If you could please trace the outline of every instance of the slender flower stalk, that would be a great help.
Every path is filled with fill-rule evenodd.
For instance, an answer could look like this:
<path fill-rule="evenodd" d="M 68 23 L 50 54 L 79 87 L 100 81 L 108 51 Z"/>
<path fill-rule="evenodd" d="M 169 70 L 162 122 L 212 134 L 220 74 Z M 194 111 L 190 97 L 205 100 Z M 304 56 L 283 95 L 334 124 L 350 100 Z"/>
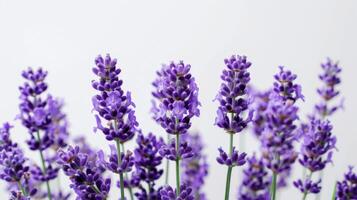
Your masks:
<path fill-rule="evenodd" d="M 219 150 L 221 155 L 216 159 L 220 164 L 227 165 L 227 172 L 225 194 L 225 200 L 229 199 L 231 175 L 234 166 L 242 166 L 245 162 L 245 153 L 238 154 L 233 144 L 233 136 L 246 128 L 248 123 L 252 120 L 252 112 L 250 111 L 247 118 L 243 120 L 243 116 L 248 109 L 249 101 L 244 97 L 247 93 L 247 85 L 250 80 L 250 75 L 247 69 L 252 65 L 246 58 L 246 57 L 237 55 L 224 60 L 226 67 L 223 71 L 221 77 L 223 81 L 219 92 L 216 98 L 219 101 L 220 105 L 217 111 L 217 116 L 215 122 L 217 126 L 224 129 L 229 135 L 229 149 L 228 156 L 221 147 Z"/>
<path fill-rule="evenodd" d="M 152 112 L 153 112 L 155 121 L 162 126 L 168 134 L 175 135 L 174 141 L 168 141 L 168 143 L 162 147 L 160 154 L 170 160 L 175 161 L 176 165 L 176 197 L 181 193 L 180 172 L 180 160 L 190 157 L 192 157 L 192 148 L 188 146 L 186 142 L 181 142 L 180 136 L 186 134 L 191 125 L 191 118 L 195 116 L 199 116 L 200 113 L 198 108 L 200 104 L 198 100 L 198 89 L 194 79 L 190 73 L 191 66 L 186 64 L 182 60 L 178 63 L 171 62 L 169 65 L 163 65 L 161 70 L 157 72 L 158 78 L 152 83 L 156 90 L 152 93 L 154 97 Z"/>
<path fill-rule="evenodd" d="M 135 104 L 132 101 L 130 92 L 124 93 L 121 87 L 123 81 L 118 78 L 121 71 L 116 65 L 118 60 L 111 58 L 109 54 L 104 58 L 99 55 L 95 60 L 96 67 L 93 68 L 94 74 L 98 76 L 99 80 L 92 82 L 92 85 L 95 90 L 99 91 L 99 94 L 95 95 L 92 99 L 94 110 L 98 113 L 95 116 L 97 123 L 95 130 L 100 130 L 106 137 L 107 141 L 115 141 L 116 147 L 115 153 L 112 152 L 111 160 L 113 155 L 118 156 L 115 159 L 117 163 L 115 164 L 116 168 L 109 167 L 109 170 L 119 175 L 121 200 L 125 200 L 124 187 L 124 175 L 122 174 L 131 170 L 131 167 L 127 169 L 123 162 L 122 157 L 129 157 L 133 154 L 130 151 L 126 152 L 120 152 L 120 144 L 123 144 L 134 137 L 134 135 L 137 130 L 138 123 L 135 116 L 134 111 Z M 102 120 L 107 121 L 107 126 L 105 128 L 102 124 Z"/>
<path fill-rule="evenodd" d="M 264 160 L 266 165 L 272 172 L 272 177 L 270 197 L 272 199 L 276 199 L 277 179 L 278 181 L 279 174 L 288 172 L 298 156 L 294 149 L 294 143 L 296 140 L 296 126 L 294 123 L 298 118 L 297 112 L 299 108 L 294 105 L 298 99 L 303 99 L 303 95 L 301 93 L 301 89 L 300 85 L 294 83 L 297 76 L 290 71 L 283 68 L 285 67 L 279 67 L 280 71 L 274 76 L 275 80 L 273 89 L 269 96 L 270 101 L 266 111 L 266 126 L 261 136 L 262 150 Z"/>
<path fill-rule="evenodd" d="M 39 181 L 45 182 L 47 187 L 47 195 L 49 200 L 53 199 L 49 182 L 49 181 L 56 178 L 58 173 L 59 168 L 52 165 L 52 159 L 44 157 L 44 151 L 53 146 L 57 137 L 54 127 L 57 123 L 57 113 L 54 113 L 53 102 L 55 101 L 50 95 L 44 96 L 44 93 L 47 89 L 47 85 L 44 81 L 48 73 L 40 68 L 34 71 L 30 67 L 27 71 L 23 71 L 22 75 L 26 80 L 23 86 L 19 87 L 21 94 L 20 98 L 21 102 L 19 107 L 21 112 L 18 116 L 22 123 L 28 130 L 30 134 L 30 138 L 27 142 L 31 150 L 38 150 L 41 160 L 41 168 L 37 166 L 30 170 L 34 178 Z"/>

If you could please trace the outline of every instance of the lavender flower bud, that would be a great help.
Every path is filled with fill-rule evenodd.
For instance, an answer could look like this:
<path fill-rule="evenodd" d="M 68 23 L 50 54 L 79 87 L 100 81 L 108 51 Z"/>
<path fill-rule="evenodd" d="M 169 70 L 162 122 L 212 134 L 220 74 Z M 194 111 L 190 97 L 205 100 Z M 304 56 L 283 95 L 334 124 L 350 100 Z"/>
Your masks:
<path fill-rule="evenodd" d="M 177 153 L 176 147 L 176 143 L 174 139 L 167 145 L 166 144 L 161 147 L 159 151 L 160 155 L 170 160 L 175 161 L 177 160 L 190 158 L 194 156 L 194 153 L 192 149 L 187 142 L 180 142 L 180 145 L 179 150 Z"/>
<path fill-rule="evenodd" d="M 115 173 L 119 174 L 120 173 L 130 172 L 134 164 L 134 157 L 132 156 L 132 152 L 128 151 L 125 153 L 121 153 L 121 162 L 119 166 L 118 161 L 118 155 L 116 147 L 111 145 L 110 148 L 111 149 L 111 153 L 109 157 L 109 161 L 106 161 L 104 157 L 104 153 L 103 151 L 99 151 L 98 155 L 99 161 L 105 168 Z"/>

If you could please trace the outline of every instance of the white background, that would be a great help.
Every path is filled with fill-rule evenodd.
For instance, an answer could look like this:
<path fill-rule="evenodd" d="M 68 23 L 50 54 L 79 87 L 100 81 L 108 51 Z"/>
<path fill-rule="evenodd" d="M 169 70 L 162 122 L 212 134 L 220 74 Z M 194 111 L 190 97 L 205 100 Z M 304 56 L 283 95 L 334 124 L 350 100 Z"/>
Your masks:
<path fill-rule="evenodd" d="M 19 123 L 12 121 L 18 112 L 19 94 L 18 87 L 23 81 L 20 76 L 21 71 L 29 66 L 42 66 L 49 71 L 48 81 L 51 93 L 65 99 L 67 104 L 65 109 L 71 122 L 71 133 L 75 135 L 84 134 L 96 148 L 108 149 L 103 135 L 93 133 L 92 129 L 95 123 L 91 108 L 91 97 L 94 93 L 90 83 L 94 76 L 91 72 L 94 58 L 99 54 L 111 53 L 112 57 L 117 57 L 122 71 L 121 77 L 124 81 L 124 88 L 131 91 L 137 107 L 136 111 L 140 127 L 146 132 L 152 131 L 156 134 L 164 136 L 163 130 L 153 122 L 149 113 L 152 87 L 151 83 L 161 64 L 174 60 L 183 60 L 192 65 L 192 73 L 195 77 L 200 88 L 201 117 L 193 121 L 193 129 L 201 132 L 207 145 L 206 151 L 209 155 L 211 170 L 205 189 L 209 198 L 213 200 L 223 199 L 226 168 L 220 167 L 215 161 L 218 146 L 226 147 L 228 143 L 228 135 L 213 125 L 217 103 L 213 101 L 220 84 L 220 73 L 224 66 L 223 59 L 233 54 L 246 54 L 253 64 L 251 68 L 252 81 L 257 88 L 265 89 L 272 85 L 272 75 L 278 71 L 277 65 L 285 65 L 299 76 L 298 81 L 302 86 L 306 101 L 301 106 L 301 117 L 309 113 L 317 99 L 315 89 L 320 85 L 316 75 L 321 71 L 319 65 L 327 56 L 339 60 L 343 69 L 342 78 L 343 84 L 339 87 L 345 100 L 345 110 L 337 113 L 331 120 L 335 126 L 334 133 L 338 138 L 338 151 L 334 157 L 334 166 L 327 166 L 322 199 L 330 199 L 332 185 L 336 179 L 341 179 L 348 165 L 357 165 L 356 151 L 357 133 L 356 123 L 357 103 L 356 87 L 357 5 L 356 1 L 336 1 L 322 0 L 318 1 L 146 1 L 139 2 L 129 1 L 102 1 L 98 4 L 91 1 L 62 1 L 56 3 L 47 1 L 0 1 L 0 122 L 10 121 L 17 126 L 12 132 L 14 139 L 27 149 L 23 142 L 29 136 Z M 301 199 L 301 194 L 292 187 L 279 195 L 281 199 Z M 246 132 L 246 149 L 249 153 L 257 149 L 256 141 Z M 236 196 L 239 179 L 238 173 L 241 169 L 236 169 L 233 174 L 232 199 Z M 294 179 L 301 175 L 300 165 L 296 164 Z M 0 199 L 5 199 L 9 196 L 1 191 Z M 27 152 L 34 160 L 39 155 Z M 119 192 L 113 186 L 112 191 Z"/>

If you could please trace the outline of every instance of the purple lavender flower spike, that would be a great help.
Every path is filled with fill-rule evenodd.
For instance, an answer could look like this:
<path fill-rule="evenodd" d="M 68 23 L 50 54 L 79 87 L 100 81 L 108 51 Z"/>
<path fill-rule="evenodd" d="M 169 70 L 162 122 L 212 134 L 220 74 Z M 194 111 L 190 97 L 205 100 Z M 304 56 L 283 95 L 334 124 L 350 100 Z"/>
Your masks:
<path fill-rule="evenodd" d="M 69 177 L 71 181 L 70 188 L 72 188 L 76 194 L 78 199 L 84 199 L 105 200 L 109 194 L 111 180 L 109 178 L 105 179 L 102 175 L 102 171 L 100 167 L 91 165 L 88 162 L 88 155 L 81 153 L 79 147 L 74 147 L 69 146 L 67 151 L 63 150 L 59 150 L 58 155 L 58 163 L 62 168 L 65 174 Z"/>
<path fill-rule="evenodd" d="M 344 180 L 337 182 L 337 187 L 336 200 L 348 200 L 357 199 L 357 174 L 353 172 L 353 167 L 349 167 L 349 171 L 344 175 Z"/>
<path fill-rule="evenodd" d="M 223 82 L 216 98 L 220 105 L 219 106 L 217 112 L 217 116 L 215 120 L 215 125 L 225 130 L 230 136 L 229 150 L 228 154 L 221 148 L 219 148 L 220 155 L 217 158 L 217 162 L 223 165 L 228 165 L 225 196 L 225 200 L 229 200 L 230 183 L 232 168 L 235 166 L 240 166 L 245 164 L 245 153 L 238 154 L 238 153 L 233 146 L 233 135 L 242 131 L 243 131 L 252 120 L 253 116 L 253 111 L 248 111 L 251 101 L 245 96 L 248 96 L 248 92 L 247 85 L 250 80 L 250 74 L 247 69 L 252 65 L 246 58 L 245 56 L 234 55 L 229 58 L 224 60 L 226 67 L 223 71 L 221 77 Z M 247 116 L 244 120 L 244 116 L 248 112 Z"/>
<path fill-rule="evenodd" d="M 303 181 L 304 180 L 298 179 L 298 180 L 293 182 L 294 186 L 299 189 L 302 193 L 306 194 L 306 195 L 310 193 L 316 194 L 320 192 L 321 189 L 321 185 L 320 187 L 321 180 L 317 181 L 318 182 L 314 182 L 310 179 L 308 178 Z"/>
<path fill-rule="evenodd" d="M 244 169 L 243 174 L 243 180 L 239 189 L 238 199 L 241 200 L 269 200 L 269 192 L 270 178 L 267 170 L 264 164 L 262 159 L 258 159 L 254 154 L 252 157 L 247 159 L 247 164 L 248 166 Z"/>
<path fill-rule="evenodd" d="M 161 200 L 193 200 L 195 199 L 192 193 L 192 188 L 185 184 L 184 184 L 180 186 L 180 193 L 176 197 L 175 192 L 172 188 L 173 187 L 167 186 L 164 187 L 160 190 Z"/>
<path fill-rule="evenodd" d="M 13 142 L 10 138 L 10 129 L 13 127 L 8 123 L 4 123 L 3 127 L 0 128 L 0 179 L 5 180 L 9 184 L 9 188 L 11 192 L 11 196 L 10 199 L 30 199 L 30 197 L 36 195 L 37 189 L 33 187 L 33 185 L 29 183 L 30 174 L 29 172 L 30 168 L 27 162 L 28 159 L 24 157 L 23 151 L 19 148 L 17 143 Z"/>
<path fill-rule="evenodd" d="M 134 111 L 135 104 L 132 101 L 130 92 L 124 93 L 121 87 L 123 82 L 118 78 L 121 71 L 116 65 L 118 60 L 111 58 L 108 53 L 105 58 L 98 56 L 95 61 L 96 67 L 92 70 L 100 79 L 96 81 L 92 81 L 92 85 L 99 93 L 92 98 L 93 105 L 94 109 L 97 113 L 96 117 L 97 125 L 96 129 L 102 131 L 105 135 L 107 140 L 119 140 L 122 144 L 133 138 L 134 135 L 137 130 L 138 123 L 135 116 Z M 102 119 L 108 122 L 108 127 L 104 127 L 101 123 Z"/>
<path fill-rule="evenodd" d="M 209 165 L 208 164 L 206 155 L 203 153 L 204 145 L 201 138 L 200 134 L 196 133 L 194 134 L 187 134 L 182 137 L 183 141 L 188 141 L 189 145 L 193 147 L 194 156 L 191 158 L 183 160 L 181 164 L 182 168 L 183 168 L 182 173 L 182 181 L 188 184 L 193 189 L 193 193 L 196 199 L 205 200 L 205 194 L 201 191 L 205 181 L 206 176 L 207 178 Z"/>
<path fill-rule="evenodd" d="M 198 100 L 198 88 L 193 77 L 190 73 L 191 66 L 181 61 L 177 63 L 172 62 L 168 65 L 163 65 L 162 70 L 157 72 L 157 78 L 153 83 L 155 90 L 152 94 L 155 99 L 152 110 L 154 115 L 154 119 L 170 134 L 185 134 L 191 125 L 191 118 L 200 114 L 198 107 L 201 104 Z"/>
<path fill-rule="evenodd" d="M 266 90 L 268 91 L 261 92 L 255 91 L 251 91 L 251 96 L 253 96 L 253 103 L 254 112 L 255 110 L 253 121 L 252 119 L 253 132 L 258 138 L 259 139 L 266 127 L 266 120 L 267 122 L 266 116 L 266 112 L 268 109 L 269 101 L 270 103 L 271 90 Z"/>
<path fill-rule="evenodd" d="M 97 125 L 94 129 L 95 131 L 99 130 L 104 134 L 106 139 L 110 141 L 114 140 L 116 143 L 116 153 L 111 155 L 109 163 L 105 164 L 108 169 L 116 173 L 119 173 L 121 199 L 125 199 L 124 188 L 124 179 L 123 172 L 127 172 L 130 171 L 133 165 L 133 159 L 131 156 L 132 153 L 121 154 L 120 146 L 124 147 L 124 143 L 133 138 L 138 129 L 138 123 L 136 120 L 134 109 L 135 105 L 132 101 L 130 92 L 123 93 L 122 85 L 123 81 L 118 78 L 121 71 L 116 65 L 118 60 L 111 58 L 108 53 L 105 58 L 99 55 L 95 60 L 95 66 L 92 71 L 95 75 L 99 77 L 99 80 L 92 81 L 92 87 L 100 93 L 92 98 L 93 107 L 97 114 L 95 116 Z M 102 120 L 104 120 L 106 125 L 102 126 Z M 113 155 L 117 155 L 117 159 L 114 159 Z M 118 162 L 114 164 L 113 160 Z M 130 189 L 129 190 L 132 197 L 132 193 Z"/>
<path fill-rule="evenodd" d="M 330 116 L 336 111 L 343 106 L 341 105 L 328 106 L 328 102 L 329 102 L 334 99 L 338 96 L 340 92 L 335 87 L 341 83 L 340 77 L 339 76 L 342 70 L 339 66 L 338 62 L 334 62 L 330 59 L 328 58 L 326 62 L 321 64 L 322 70 L 323 68 L 323 73 L 319 75 L 319 79 L 323 82 L 323 86 L 317 89 L 317 92 L 320 96 L 322 100 L 315 107 L 316 114 L 322 119 L 328 116 Z"/>

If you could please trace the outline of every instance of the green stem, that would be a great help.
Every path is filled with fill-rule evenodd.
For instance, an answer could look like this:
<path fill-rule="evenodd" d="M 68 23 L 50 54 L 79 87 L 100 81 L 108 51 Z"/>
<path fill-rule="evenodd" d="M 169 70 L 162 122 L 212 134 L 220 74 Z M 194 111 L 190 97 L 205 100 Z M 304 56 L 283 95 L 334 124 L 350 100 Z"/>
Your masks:
<path fill-rule="evenodd" d="M 169 161 L 170 160 L 166 159 L 165 175 L 165 185 L 168 185 L 169 181 L 169 165 L 170 167 L 169 162 Z M 167 134 L 167 144 L 169 144 L 170 140 L 170 134 Z"/>
<path fill-rule="evenodd" d="M 176 195 L 179 196 L 180 192 L 180 161 L 179 152 L 180 140 L 180 136 L 178 132 L 176 135 L 176 151 L 177 155 L 176 164 Z"/>
<path fill-rule="evenodd" d="M 134 197 L 133 193 L 131 185 L 130 187 L 129 185 L 128 189 L 130 196 L 131 200 L 134 200 Z M 128 175 L 128 174 L 126 171 L 124 175 L 126 180 L 129 180 Z M 122 147 L 123 152 L 125 152 L 125 149 L 124 144 L 121 145 Z"/>
<path fill-rule="evenodd" d="M 228 200 L 229 199 L 230 187 L 231 178 L 232 170 L 232 166 L 229 166 L 227 172 L 226 182 L 225 193 L 225 200 Z M 233 133 L 229 133 L 230 137 L 229 146 L 229 155 L 231 158 L 233 151 L 233 138 L 234 134 Z"/>
<path fill-rule="evenodd" d="M 28 195 L 26 191 L 23 187 L 20 181 L 17 182 L 19 188 L 21 191 L 23 195 L 27 197 Z"/>
<path fill-rule="evenodd" d="M 150 196 L 151 188 L 151 184 L 152 183 L 148 182 L 148 193 L 147 191 L 148 196 L 148 200 L 151 200 Z"/>
<path fill-rule="evenodd" d="M 271 187 L 270 198 L 271 200 L 275 200 L 276 198 L 276 189 L 277 177 L 277 173 L 275 172 L 273 172 L 272 182 Z"/>
<path fill-rule="evenodd" d="M 125 199 L 124 190 L 124 180 L 123 173 L 119 173 L 120 188 L 121 198 L 121 199 Z M 119 140 L 116 140 L 116 144 L 118 157 L 118 164 L 120 167 L 122 160 L 121 162 L 121 157 L 120 144 Z"/>
<path fill-rule="evenodd" d="M 44 174 L 47 174 L 47 170 L 46 168 L 45 161 L 42 150 L 40 148 L 39 151 L 42 165 L 42 169 Z M 48 179 L 46 182 L 47 191 L 47 195 L 49 200 L 52 200 L 52 195 L 50 185 Z M 37 132 L 37 139 L 39 143 L 39 146 L 41 146 L 41 138 L 38 130 Z"/>
<path fill-rule="evenodd" d="M 336 200 L 336 194 L 337 186 L 337 182 L 335 182 L 332 196 L 332 200 Z"/>

